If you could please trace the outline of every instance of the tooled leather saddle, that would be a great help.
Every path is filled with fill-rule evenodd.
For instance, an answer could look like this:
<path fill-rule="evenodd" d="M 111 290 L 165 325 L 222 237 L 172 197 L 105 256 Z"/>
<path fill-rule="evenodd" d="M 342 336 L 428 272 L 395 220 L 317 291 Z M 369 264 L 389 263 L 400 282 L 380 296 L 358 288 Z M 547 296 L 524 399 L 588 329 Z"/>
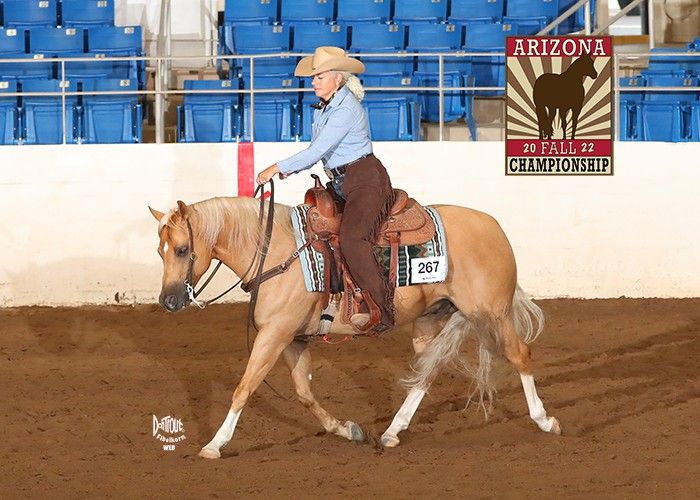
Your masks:
<path fill-rule="evenodd" d="M 369 322 L 360 328 L 355 326 L 360 332 L 368 332 L 380 322 L 381 312 L 368 293 L 359 289 L 353 280 L 342 255 L 339 236 L 343 204 L 331 191 L 323 186 L 318 176 L 314 175 L 315 185 L 305 193 L 304 203 L 312 206 L 307 213 L 307 236 L 313 248 L 323 254 L 324 262 L 329 264 L 324 266 L 324 292 L 323 309 L 327 307 L 330 300 L 330 295 L 343 293 L 346 306 L 344 319 L 348 324 L 352 315 L 359 312 L 369 312 L 370 318 Z M 399 246 L 423 244 L 434 237 L 436 229 L 435 224 L 423 206 L 400 189 L 394 189 L 394 202 L 387 219 L 376 236 L 375 245 L 390 248 L 389 282 L 395 287 L 398 265 L 398 254 Z"/>

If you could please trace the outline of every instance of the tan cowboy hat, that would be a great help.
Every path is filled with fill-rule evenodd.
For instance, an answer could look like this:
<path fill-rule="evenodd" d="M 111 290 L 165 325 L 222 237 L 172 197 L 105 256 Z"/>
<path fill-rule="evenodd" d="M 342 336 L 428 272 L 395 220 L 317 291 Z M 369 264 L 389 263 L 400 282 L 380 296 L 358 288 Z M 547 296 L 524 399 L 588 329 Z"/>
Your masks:
<path fill-rule="evenodd" d="M 347 56 L 346 52 L 342 48 L 330 46 L 321 46 L 316 49 L 313 56 L 304 57 L 297 65 L 295 71 L 295 76 L 309 77 L 330 70 L 341 71 L 345 71 L 356 74 L 363 73 L 365 69 L 364 64 L 358 60 Z"/>

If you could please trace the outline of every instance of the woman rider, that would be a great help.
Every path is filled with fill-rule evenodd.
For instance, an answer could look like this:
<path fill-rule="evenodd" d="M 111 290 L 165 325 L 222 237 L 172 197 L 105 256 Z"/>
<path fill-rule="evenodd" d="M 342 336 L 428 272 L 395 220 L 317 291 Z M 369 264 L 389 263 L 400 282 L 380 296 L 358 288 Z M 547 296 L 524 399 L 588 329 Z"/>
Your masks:
<path fill-rule="evenodd" d="M 315 105 L 312 129 L 312 139 L 308 148 L 263 170 L 257 177 L 257 182 L 262 185 L 279 173 L 280 178 L 310 168 L 321 159 L 337 194 L 346 201 L 339 234 L 342 251 L 353 279 L 364 295 L 368 294 L 381 310 L 381 323 L 374 327 L 375 332 L 386 331 L 394 326 L 393 289 L 376 260 L 373 251 L 373 242 L 394 201 L 392 186 L 386 170 L 380 161 L 373 155 L 366 113 L 361 103 L 365 92 L 356 74 L 364 73 L 364 64 L 358 60 L 347 56 L 343 49 L 335 47 L 318 47 L 313 56 L 304 57 L 295 68 L 295 76 L 312 77 L 312 86 L 320 102 Z M 356 314 L 350 319 L 355 326 L 363 326 L 370 319 L 368 314 Z"/>

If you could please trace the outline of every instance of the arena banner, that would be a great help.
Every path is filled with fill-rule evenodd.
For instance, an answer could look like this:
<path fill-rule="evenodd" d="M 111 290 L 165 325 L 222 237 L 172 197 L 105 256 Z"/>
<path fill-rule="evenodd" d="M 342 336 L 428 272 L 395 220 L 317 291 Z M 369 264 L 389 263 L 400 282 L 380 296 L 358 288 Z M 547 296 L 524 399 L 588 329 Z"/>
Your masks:
<path fill-rule="evenodd" d="M 506 125 L 506 175 L 613 175 L 613 57 L 611 37 L 553 37 L 515 36 L 506 38 L 506 92 L 507 102 Z"/>

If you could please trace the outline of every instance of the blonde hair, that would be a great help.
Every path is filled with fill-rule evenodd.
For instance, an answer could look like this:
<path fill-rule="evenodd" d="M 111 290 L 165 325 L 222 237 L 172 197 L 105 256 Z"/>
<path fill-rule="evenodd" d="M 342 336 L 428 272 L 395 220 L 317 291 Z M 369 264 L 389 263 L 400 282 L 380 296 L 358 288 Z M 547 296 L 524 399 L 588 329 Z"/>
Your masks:
<path fill-rule="evenodd" d="M 343 80 L 344 84 L 359 102 L 362 102 L 365 94 L 365 91 L 358 77 L 349 72 L 343 71 L 336 71 L 336 73 L 341 75 Z"/>

